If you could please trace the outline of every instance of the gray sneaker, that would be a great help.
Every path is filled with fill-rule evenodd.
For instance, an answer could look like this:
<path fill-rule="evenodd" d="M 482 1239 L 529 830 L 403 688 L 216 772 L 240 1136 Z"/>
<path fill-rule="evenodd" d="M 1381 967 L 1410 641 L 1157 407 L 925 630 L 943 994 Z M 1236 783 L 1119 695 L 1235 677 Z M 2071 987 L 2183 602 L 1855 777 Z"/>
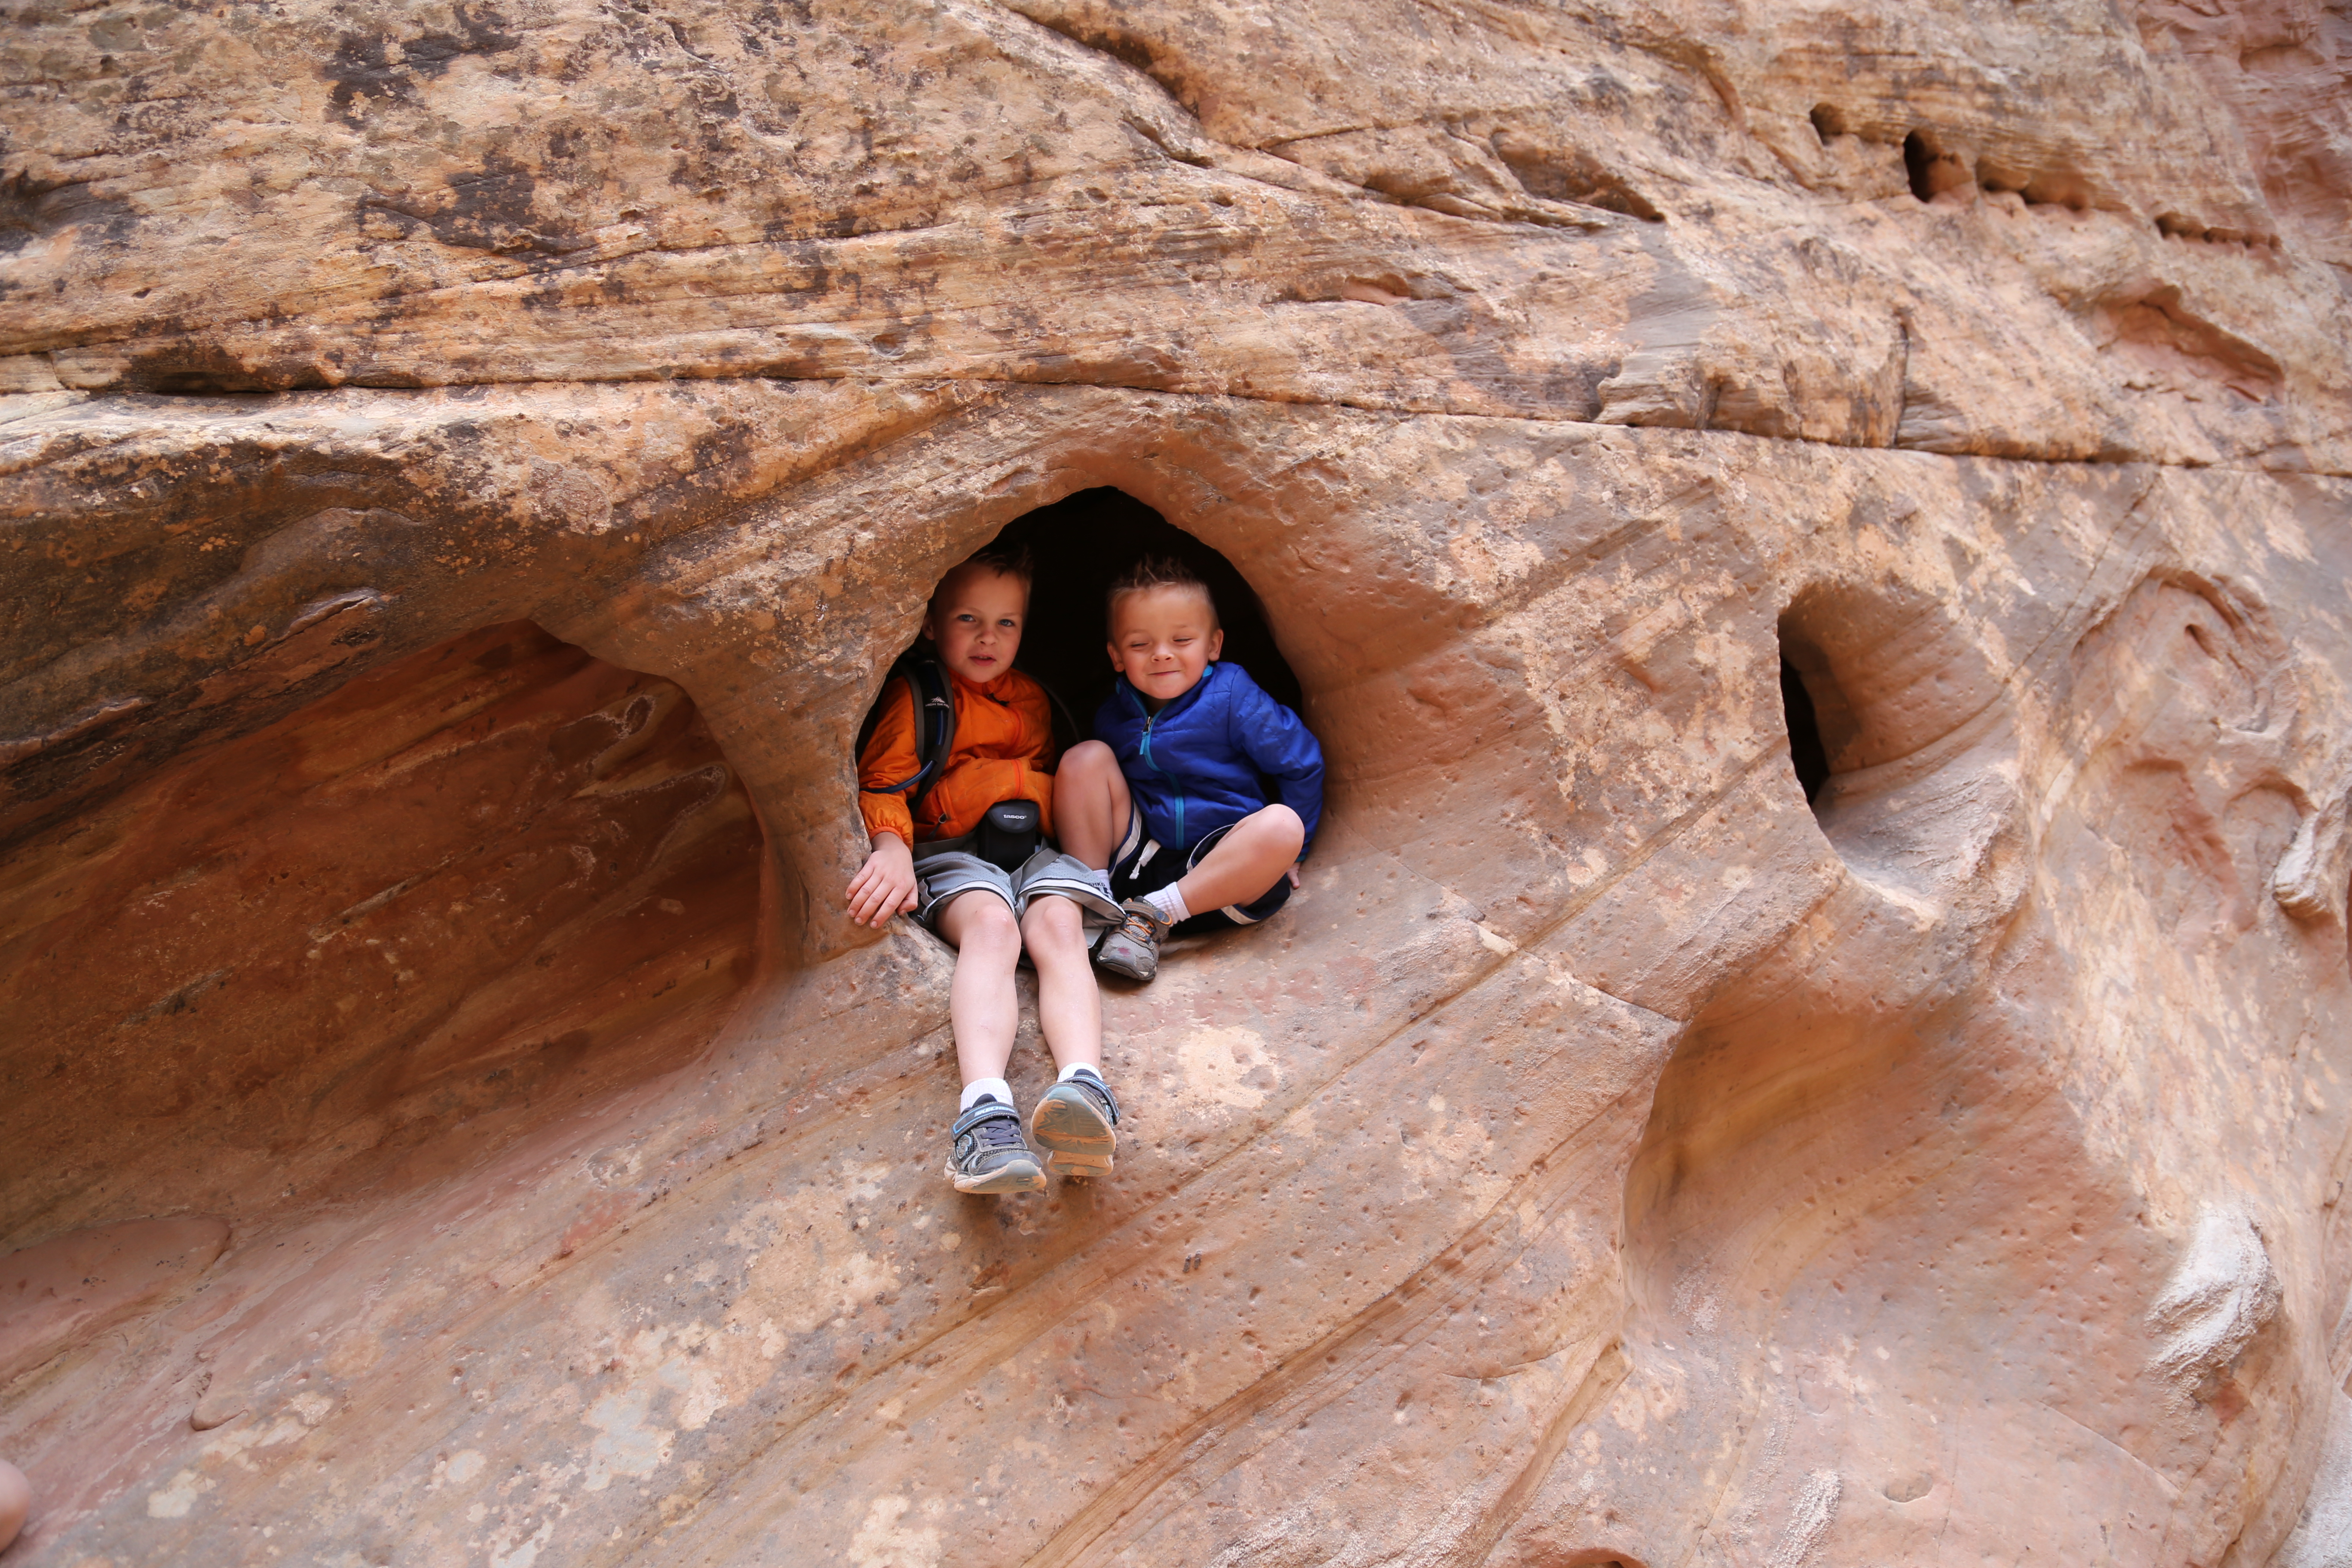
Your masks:
<path fill-rule="evenodd" d="M 1024 1140 L 1017 1110 L 991 1096 L 985 1096 L 958 1117 L 951 1131 L 951 1150 L 945 1172 L 960 1193 L 994 1194 L 1040 1190 L 1047 1185 L 1044 1170 Z"/>
<path fill-rule="evenodd" d="M 1055 1085 L 1037 1104 L 1030 1122 L 1030 1136 L 1046 1152 L 1050 1169 L 1063 1178 L 1082 1178 L 1107 1175 L 1112 1168 L 1119 1109 L 1107 1084 L 1090 1072 L 1082 1072 Z"/>
<path fill-rule="evenodd" d="M 1094 951 L 1093 961 L 1097 968 L 1141 982 L 1150 982 L 1156 974 L 1160 945 L 1168 936 L 1171 927 L 1150 906 L 1139 900 L 1128 900 L 1122 909 L 1123 923 L 1107 931 Z"/>

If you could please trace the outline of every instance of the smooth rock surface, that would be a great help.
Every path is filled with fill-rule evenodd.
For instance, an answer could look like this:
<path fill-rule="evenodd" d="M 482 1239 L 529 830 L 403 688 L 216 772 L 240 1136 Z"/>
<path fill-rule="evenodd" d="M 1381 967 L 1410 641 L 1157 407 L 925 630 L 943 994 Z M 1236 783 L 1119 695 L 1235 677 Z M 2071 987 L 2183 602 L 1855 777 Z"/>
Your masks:
<path fill-rule="evenodd" d="M 1122 1563 L 1510 1565 L 2336 1563 L 2352 1355 L 2352 23 L 2324 5 L 1793 7 L 1361 4 L 320 5 L 24 7 L 0 44 L 0 1433 L 38 1506 L 9 1563 Z M 1033 509 L 1108 485 L 1219 549 L 1255 585 L 1332 764 L 1328 816 L 1299 897 L 1266 929 L 1174 952 L 1151 987 L 1107 993 L 1110 1071 L 1132 1118 L 1115 1178 L 1013 1201 L 959 1198 L 938 1174 L 955 1080 L 940 944 L 847 926 L 855 732 L 940 573 Z M 1792 767 L 1782 661 L 1798 675 L 1831 775 L 1810 804 Z M 1049 1071 L 1032 1030 L 1013 1071 L 1025 1104 Z"/>

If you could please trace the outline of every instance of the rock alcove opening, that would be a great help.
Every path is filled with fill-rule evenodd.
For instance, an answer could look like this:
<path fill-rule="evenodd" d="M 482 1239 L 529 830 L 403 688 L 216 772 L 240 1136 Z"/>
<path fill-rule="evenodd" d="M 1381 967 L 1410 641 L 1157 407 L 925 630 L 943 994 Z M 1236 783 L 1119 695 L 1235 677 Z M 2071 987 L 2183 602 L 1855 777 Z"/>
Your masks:
<path fill-rule="evenodd" d="M 0 976 L 0 1004 L 18 1025 L 0 1045 L 0 1078 L 27 1089 L 0 1103 L 0 1237 L 24 1238 L 191 1205 L 234 1217 L 442 1169 L 691 1058 L 721 1023 L 751 972 L 761 842 L 747 794 L 687 695 L 669 680 L 621 668 L 521 621 L 474 631 L 387 664 L 258 731 L 183 758 L 122 793 L 105 811 L 20 845 L 0 894 L 0 949 L 19 955 Z"/>
<path fill-rule="evenodd" d="M 1783 616 L 1778 627 L 1780 685 L 1790 765 L 1809 806 L 1818 818 L 1822 807 L 1822 794 L 1832 774 L 1834 749 L 1852 738 L 1854 728 L 1851 709 L 1818 641 L 1808 634 L 1797 611 Z"/>
<path fill-rule="evenodd" d="M 994 544 L 1028 547 L 1036 564 L 1028 624 L 1015 665 L 1048 688 L 1067 710 L 1078 733 L 1060 736 L 1064 743 L 1087 737 L 1094 713 L 1113 690 L 1114 674 L 1108 658 L 1105 595 L 1116 576 L 1146 553 L 1176 557 L 1191 566 L 1212 589 L 1224 635 L 1223 660 L 1241 667 L 1273 697 L 1297 710 L 1303 702 L 1301 684 L 1280 651 L 1263 604 L 1244 574 L 1219 551 L 1166 520 L 1159 511 L 1113 487 L 1087 489 L 1015 519 L 998 533 Z M 879 697 L 860 734 L 868 733 L 881 700 Z"/>
<path fill-rule="evenodd" d="M 1949 809 L 1952 795 L 1997 762 L 2007 744 L 2001 678 L 1980 645 L 1929 596 L 1881 584 L 1827 581 L 1810 584 L 1795 595 L 1777 623 L 1781 692 L 1790 770 L 1822 835 L 1848 867 L 1872 879 L 1928 888 L 1918 879 L 1954 856 L 1970 856 L 1964 840 L 1990 820 L 1974 807 Z"/>
<path fill-rule="evenodd" d="M 1938 138 L 1926 129 L 1916 129 L 1906 134 L 1903 145 L 1903 155 L 1909 188 L 1917 200 L 1929 204 L 1941 195 L 1974 183 L 1960 157 L 1944 149 Z"/>
<path fill-rule="evenodd" d="M 1784 654 L 1780 662 L 1780 681 L 1790 763 L 1809 805 L 1814 805 L 1830 773 L 1814 705 L 1801 673 Z"/>

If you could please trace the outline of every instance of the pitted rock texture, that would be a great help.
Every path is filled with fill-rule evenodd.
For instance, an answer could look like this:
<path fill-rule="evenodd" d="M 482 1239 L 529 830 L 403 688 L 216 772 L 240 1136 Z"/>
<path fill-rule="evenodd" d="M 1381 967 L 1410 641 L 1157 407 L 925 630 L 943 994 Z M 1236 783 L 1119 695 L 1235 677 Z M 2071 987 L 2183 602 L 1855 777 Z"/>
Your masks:
<path fill-rule="evenodd" d="M 323 5 L 245 7 L 21 7 L 3 41 L 0 831 L 0 1447 L 37 1496 L 10 1563 L 1390 1563 L 1424 1568 L 2063 1562 L 2301 1567 L 2340 1561 L 2352 1342 L 2352 824 L 2351 22 L 2323 5 L 1823 7 L 1294 5 Z M 1107 994 L 1111 1072 L 1131 1117 L 1116 1177 L 1014 1201 L 958 1198 L 938 1173 L 955 1083 L 941 946 L 847 926 L 839 894 L 860 857 L 850 742 L 940 573 L 1031 510 L 1112 486 L 1223 552 L 1256 589 L 1331 763 L 1328 820 L 1298 898 L 1263 931 L 1174 951 L 1153 986 Z M 1786 661 L 1832 772 L 1810 805 L 1790 765 Z M 1048 1070 L 1033 1034 L 1013 1074 L 1025 1104 Z"/>

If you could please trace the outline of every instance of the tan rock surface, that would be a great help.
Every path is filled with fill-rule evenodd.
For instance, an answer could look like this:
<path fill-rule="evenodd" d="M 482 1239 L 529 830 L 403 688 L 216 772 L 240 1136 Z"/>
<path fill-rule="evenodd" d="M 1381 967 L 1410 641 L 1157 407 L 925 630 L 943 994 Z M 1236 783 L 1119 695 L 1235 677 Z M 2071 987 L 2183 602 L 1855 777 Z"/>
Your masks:
<path fill-rule="evenodd" d="M 1882 8 L 1464 5 L 282 5 L 22 7 L 5 37 L 0 705 L 0 1450 L 37 1489 L 14 1563 L 1405 1564 L 2342 1563 L 2352 1506 L 2352 22 L 2321 5 Z M 936 1173 L 954 1074 L 938 944 L 847 927 L 838 891 L 860 855 L 847 749 L 940 571 L 1039 505 L 1113 485 L 1222 551 L 1257 587 L 1332 764 L 1329 818 L 1301 897 L 1265 931 L 1175 954 L 1154 986 L 1106 998 L 1131 1137 L 1114 1181 L 1000 1204 L 956 1197 Z M 1802 673 L 1833 773 L 1810 808 L 1790 763 L 1780 660 Z"/>

